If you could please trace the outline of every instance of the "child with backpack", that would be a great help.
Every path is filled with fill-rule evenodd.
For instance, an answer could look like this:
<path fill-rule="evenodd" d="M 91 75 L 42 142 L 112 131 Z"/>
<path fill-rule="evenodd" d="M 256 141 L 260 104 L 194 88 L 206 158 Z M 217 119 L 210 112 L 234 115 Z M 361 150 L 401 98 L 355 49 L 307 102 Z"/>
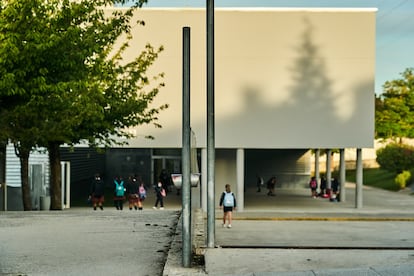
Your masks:
<path fill-rule="evenodd" d="M 311 190 L 311 196 L 314 198 L 318 197 L 317 196 L 317 181 L 315 176 L 313 176 L 310 181 L 309 183 L 309 187 Z"/>
<path fill-rule="evenodd" d="M 225 185 L 225 191 L 222 193 L 219 204 L 221 210 L 222 207 L 224 212 L 223 217 L 223 222 L 222 226 L 225 227 L 226 225 L 226 219 L 228 220 L 228 224 L 227 227 L 230 228 L 232 227 L 231 222 L 232 224 L 232 211 L 236 209 L 236 199 L 234 195 L 231 191 L 231 187 L 229 183 Z"/>
<path fill-rule="evenodd" d="M 146 199 L 147 195 L 145 187 L 143 182 L 141 182 L 139 188 L 139 195 L 138 208 L 139 210 L 143 210 L 143 201 Z"/>
<path fill-rule="evenodd" d="M 117 210 L 123 210 L 123 206 L 125 198 L 125 193 L 126 189 L 124 186 L 124 182 L 122 178 L 118 176 L 114 178 L 114 204 Z"/>
<path fill-rule="evenodd" d="M 133 176 L 131 179 L 127 188 L 128 198 L 129 204 L 129 208 L 131 211 L 134 207 L 135 210 L 143 210 L 142 205 L 142 203 L 139 190 L 142 184 L 143 186 L 143 182 L 140 176 Z"/>

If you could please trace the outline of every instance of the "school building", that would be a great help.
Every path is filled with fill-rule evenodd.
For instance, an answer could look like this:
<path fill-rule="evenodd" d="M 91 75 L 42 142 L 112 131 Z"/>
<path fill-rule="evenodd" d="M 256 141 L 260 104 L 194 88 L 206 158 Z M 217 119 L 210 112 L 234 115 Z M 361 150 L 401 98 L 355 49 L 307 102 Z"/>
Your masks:
<path fill-rule="evenodd" d="M 376 9 L 364 8 L 215 8 L 215 196 L 218 205 L 219 196 L 227 183 L 231 184 L 243 211 L 244 190 L 257 184 L 255 178 L 258 173 L 266 180 L 275 175 L 279 186 L 286 187 L 306 186 L 314 169 L 312 149 L 354 149 L 374 148 L 375 21 Z M 87 183 L 95 171 L 100 170 L 108 182 L 116 173 L 126 177 L 131 174 L 140 174 L 148 185 L 152 185 L 163 168 L 170 173 L 181 173 L 182 113 L 182 27 L 191 27 L 191 127 L 195 137 L 201 176 L 200 186 L 191 190 L 200 197 L 200 205 L 206 210 L 207 141 L 206 18 L 205 9 L 181 8 L 143 8 L 135 12 L 133 23 L 137 19 L 145 21 L 145 26 L 135 25 L 132 29 L 133 38 L 125 56 L 127 61 L 138 55 L 147 42 L 156 47 L 163 45 L 164 49 L 148 74 L 165 73 L 165 85 L 154 102 L 155 107 L 168 102 L 169 108 L 158 115 L 162 128 L 141 126 L 128 130 L 137 136 L 129 141 L 129 146 L 114 147 L 101 154 L 93 153 L 90 149 L 79 147 L 72 153 L 62 148 L 62 160 L 70 162 L 71 194 L 82 188 L 77 183 Z M 154 136 L 154 140 L 144 139 L 148 135 Z M 47 184 L 44 176 L 42 187 Z M 6 164 L 6 176 L 10 169 Z"/>

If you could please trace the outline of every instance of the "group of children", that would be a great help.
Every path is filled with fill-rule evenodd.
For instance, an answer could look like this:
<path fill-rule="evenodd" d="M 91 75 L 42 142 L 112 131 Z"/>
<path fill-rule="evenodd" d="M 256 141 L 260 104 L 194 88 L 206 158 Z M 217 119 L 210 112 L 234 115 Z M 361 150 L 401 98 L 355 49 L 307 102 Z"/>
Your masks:
<path fill-rule="evenodd" d="M 114 199 L 115 207 L 119 210 L 123 210 L 123 202 L 128 195 L 129 209 L 142 210 L 143 206 L 142 204 L 146 197 L 146 190 L 143 182 L 136 177 L 132 178 L 129 185 L 125 188 L 123 179 L 117 176 L 114 180 Z M 231 189 L 230 183 L 225 185 L 225 190 L 221 195 L 219 203 L 220 209 L 223 209 L 223 216 L 222 227 L 232 228 L 232 213 L 236 208 L 236 198 Z M 317 179 L 313 176 L 308 184 L 313 198 L 319 197 L 328 198 L 332 201 L 336 201 L 339 200 L 339 184 L 336 178 L 332 178 L 331 189 L 326 189 L 326 179 L 322 176 L 320 188 L 320 193 L 317 192 L 318 186 Z M 95 180 L 92 185 L 91 192 L 92 201 L 94 210 L 98 207 L 103 211 L 103 199 L 104 185 L 99 175 L 96 175 Z M 166 192 L 160 180 L 155 187 L 156 199 L 155 205 L 153 206 L 154 210 L 158 208 L 158 204 L 160 204 L 160 210 L 164 209 L 164 204 L 163 199 L 166 195 Z"/>
<path fill-rule="evenodd" d="M 138 176 L 133 176 L 126 184 L 122 177 L 116 176 L 113 181 L 114 201 L 114 205 L 117 210 L 123 210 L 124 202 L 127 198 L 129 210 L 143 210 L 143 203 L 147 196 L 147 192 L 143 180 Z M 105 186 L 104 182 L 99 174 L 96 174 L 91 185 L 88 201 L 91 201 L 94 211 L 98 208 L 103 209 Z M 163 199 L 166 195 L 166 193 L 160 180 L 154 188 L 156 196 L 156 201 L 153 208 L 157 209 L 160 203 L 160 210 L 164 209 L 164 203 Z"/>
<path fill-rule="evenodd" d="M 140 178 L 135 176 L 130 179 L 129 183 L 125 187 L 124 181 L 121 177 L 117 176 L 114 180 L 114 204 L 117 210 L 123 210 L 124 201 L 127 197 L 128 201 L 130 210 L 134 209 L 137 210 L 143 210 L 143 202 L 146 197 L 146 190 L 143 182 Z"/>
<path fill-rule="evenodd" d="M 114 204 L 117 210 L 123 210 L 124 201 L 128 197 L 129 209 L 143 210 L 143 202 L 146 197 L 146 190 L 143 182 L 140 178 L 135 176 L 130 179 L 129 183 L 125 185 L 124 180 L 118 176 L 113 180 L 114 196 Z M 236 208 L 236 199 L 234 194 L 231 190 L 230 184 L 225 184 L 225 190 L 221 196 L 219 205 L 223 210 L 223 222 L 222 226 L 225 227 L 227 221 L 227 228 L 232 228 L 232 213 Z M 105 185 L 99 174 L 97 174 L 92 182 L 89 199 L 92 201 L 94 211 L 99 207 L 102 211 L 103 209 Z M 163 199 L 166 195 L 166 192 L 160 180 L 155 187 L 156 199 L 155 205 L 153 206 L 154 210 L 158 208 L 158 204 L 160 204 L 160 210 L 164 209 L 164 204 Z"/>
<path fill-rule="evenodd" d="M 331 202 L 332 201 L 334 202 L 339 200 L 340 193 L 339 192 L 339 183 L 338 181 L 334 176 L 331 180 L 331 186 L 329 190 L 327 187 L 326 178 L 324 177 L 321 178 L 320 190 L 318 194 L 317 190 L 318 188 L 318 183 L 316 178 L 314 175 L 311 179 L 309 183 L 309 187 L 311 191 L 311 196 L 314 198 L 320 197 L 325 198 L 329 198 Z"/>

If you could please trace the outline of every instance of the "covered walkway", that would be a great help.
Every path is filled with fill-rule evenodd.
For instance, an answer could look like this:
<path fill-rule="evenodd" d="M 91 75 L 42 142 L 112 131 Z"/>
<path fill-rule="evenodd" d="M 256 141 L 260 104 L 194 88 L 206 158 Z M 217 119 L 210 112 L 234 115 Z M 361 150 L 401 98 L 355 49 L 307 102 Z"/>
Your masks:
<path fill-rule="evenodd" d="M 276 197 L 267 196 L 265 190 L 258 194 L 254 188 L 248 189 L 245 198 L 245 208 L 243 212 L 235 212 L 235 218 L 249 217 L 254 218 L 259 212 L 261 217 L 273 217 L 276 215 L 279 217 L 314 217 L 322 213 L 324 217 L 335 216 L 366 216 L 364 217 L 374 216 L 379 213 L 384 214 L 403 216 L 414 219 L 414 196 L 405 196 L 413 192 L 408 188 L 399 192 L 391 192 L 380 189 L 367 186 L 363 186 L 363 204 L 362 208 L 355 208 L 355 204 L 356 192 L 354 183 L 346 183 L 345 187 L 346 197 L 346 202 L 332 202 L 325 198 L 312 198 L 310 195 L 310 190 L 305 188 L 287 189 L 282 188 L 276 189 Z"/>

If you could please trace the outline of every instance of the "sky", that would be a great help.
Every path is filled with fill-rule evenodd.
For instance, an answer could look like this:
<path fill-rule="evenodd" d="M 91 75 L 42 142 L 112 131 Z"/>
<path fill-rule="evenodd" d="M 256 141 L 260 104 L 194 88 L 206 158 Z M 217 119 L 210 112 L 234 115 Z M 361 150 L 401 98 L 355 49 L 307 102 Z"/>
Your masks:
<path fill-rule="evenodd" d="M 414 67 L 414 0 L 215 0 L 214 3 L 216 8 L 223 7 L 333 7 L 356 8 L 362 7 L 367 8 L 377 8 L 376 25 L 376 45 L 375 94 L 381 94 L 383 90 L 382 86 L 387 81 L 401 78 L 401 74 L 405 69 Z M 207 0 L 149 0 L 145 7 L 206 7 Z"/>

